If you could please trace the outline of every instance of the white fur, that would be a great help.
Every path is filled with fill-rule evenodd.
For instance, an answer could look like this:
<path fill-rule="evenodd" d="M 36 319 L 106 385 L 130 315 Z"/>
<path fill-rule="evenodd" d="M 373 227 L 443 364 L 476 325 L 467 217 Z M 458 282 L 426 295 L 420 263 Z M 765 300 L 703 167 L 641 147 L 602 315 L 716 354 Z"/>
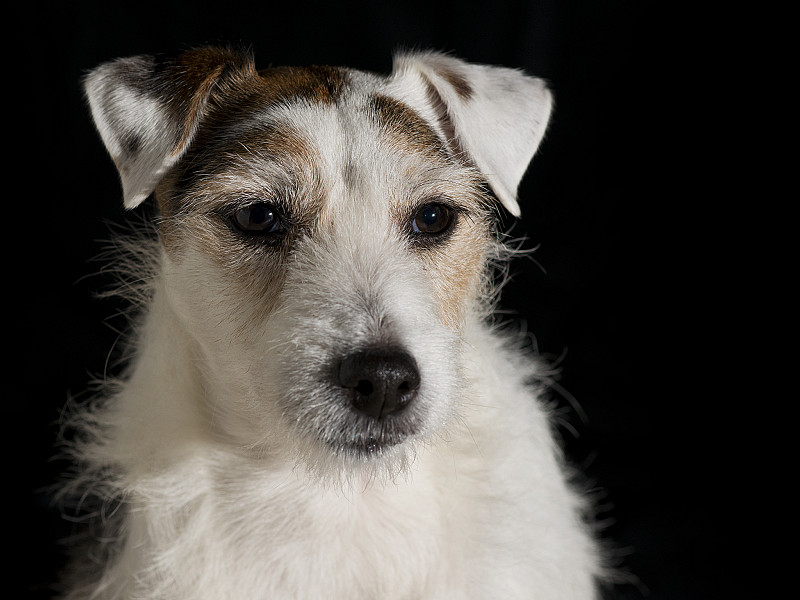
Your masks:
<path fill-rule="evenodd" d="M 387 210 L 388 182 L 404 180 L 410 167 L 391 157 L 346 107 L 330 110 L 279 108 L 270 118 L 295 121 L 320 150 L 317 166 L 327 182 L 326 212 L 332 225 L 294 247 L 277 307 L 267 315 L 233 287 L 227 270 L 192 242 L 176 257 L 156 244 L 150 259 L 146 308 L 137 327 L 130 370 L 118 390 L 79 414 L 85 442 L 76 450 L 87 471 L 79 480 L 110 506 L 120 505 L 121 525 L 106 531 L 115 549 L 102 567 L 100 579 L 75 586 L 68 598 L 235 600 L 285 599 L 590 599 L 603 568 L 588 526 L 583 523 L 584 499 L 571 489 L 545 404 L 537 399 L 543 374 L 535 362 L 485 322 L 482 305 L 470 306 L 457 324 L 443 322 L 439 300 L 419 261 L 398 236 Z M 516 187 L 542 135 L 551 103 L 541 83 L 513 71 L 471 66 L 439 54 L 400 58 L 395 75 L 381 89 L 417 108 L 432 124 L 436 119 L 418 88 L 418 73 L 427 73 L 447 102 L 461 142 L 511 212 L 517 213 Z M 419 431 L 407 440 L 367 456 L 335 451 L 322 442 L 337 414 L 318 384 L 319 372 L 335 356 L 388 337 L 406 348 L 418 363 L 422 382 L 416 402 L 425 407 Z M 165 111 L 140 92 L 110 91 L 107 66 L 87 80 L 90 101 L 100 93 L 115 95 L 116 118 L 159 122 Z M 140 183 L 125 185 L 126 204 L 134 206 L 157 182 L 170 153 L 161 140 L 146 146 L 147 161 L 134 156 L 122 175 Z M 474 85 L 477 101 L 462 107 L 430 65 L 445 61 Z M 345 135 L 360 142 L 346 157 L 363 167 L 359 185 L 349 190 L 338 181 Z M 113 156 L 120 126 L 98 102 L 92 102 L 95 120 Z M 252 178 L 238 171 L 230 181 L 259 188 L 270 182 L 253 183 L 268 172 L 254 157 Z M 497 85 L 517 89 L 509 96 L 498 94 Z M 526 105 L 537 106 L 533 119 L 522 114 Z"/>

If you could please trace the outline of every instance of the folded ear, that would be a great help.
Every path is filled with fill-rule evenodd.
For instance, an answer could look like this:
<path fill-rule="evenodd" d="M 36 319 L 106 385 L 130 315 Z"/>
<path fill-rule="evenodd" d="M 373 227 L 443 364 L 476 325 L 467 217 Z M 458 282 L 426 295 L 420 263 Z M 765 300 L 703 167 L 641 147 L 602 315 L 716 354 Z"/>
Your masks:
<path fill-rule="evenodd" d="M 237 77 L 245 77 L 255 74 L 252 58 L 244 54 L 221 48 L 203 48 L 185 53 L 171 61 L 159 61 L 150 55 L 119 59 L 103 64 L 88 73 L 84 81 L 84 87 L 94 121 L 104 143 L 119 171 L 122 183 L 125 208 L 132 208 L 144 201 L 152 192 L 165 173 L 183 154 L 190 145 L 200 123 L 206 115 L 210 96 L 227 84 L 234 83 Z"/>
<path fill-rule="evenodd" d="M 493 192 L 510 213 L 519 217 L 520 209 L 516 198 L 518 186 L 544 134 L 552 106 L 552 97 L 543 81 L 516 70 L 499 67 L 470 64 L 444 54 L 426 52 L 397 55 L 394 62 L 393 75 L 407 96 L 406 101 L 414 102 L 419 110 L 419 101 L 427 104 L 427 112 L 436 121 L 451 150 L 476 166 L 486 178 Z"/>

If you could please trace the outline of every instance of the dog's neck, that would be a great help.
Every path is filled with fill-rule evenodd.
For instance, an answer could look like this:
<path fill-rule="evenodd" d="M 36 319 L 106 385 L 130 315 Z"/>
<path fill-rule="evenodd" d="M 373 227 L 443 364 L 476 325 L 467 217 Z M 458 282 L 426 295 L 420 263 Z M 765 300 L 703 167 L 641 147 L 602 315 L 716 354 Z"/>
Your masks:
<path fill-rule="evenodd" d="M 197 450 L 198 445 L 208 444 L 209 439 L 208 414 L 204 400 L 203 382 L 198 365 L 196 344 L 175 314 L 166 297 L 166 290 L 157 284 L 151 301 L 143 317 L 136 344 L 137 352 L 132 361 L 127 383 L 117 399 L 117 410 L 125 414 L 118 417 L 127 426 L 119 430 L 116 440 L 121 457 L 134 456 L 141 462 L 142 451 L 145 447 L 151 452 L 150 465 L 158 465 L 168 457 L 171 463 L 184 453 L 175 450 L 183 448 L 187 457 Z"/>

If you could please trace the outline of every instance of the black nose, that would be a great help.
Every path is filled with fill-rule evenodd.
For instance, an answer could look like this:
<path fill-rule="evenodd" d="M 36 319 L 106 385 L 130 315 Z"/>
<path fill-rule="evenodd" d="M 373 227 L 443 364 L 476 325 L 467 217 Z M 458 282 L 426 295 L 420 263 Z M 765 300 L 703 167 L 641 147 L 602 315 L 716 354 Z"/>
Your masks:
<path fill-rule="evenodd" d="M 412 356 L 401 350 L 380 348 L 362 350 L 349 355 L 342 360 L 339 367 L 339 381 L 342 386 L 350 391 L 353 405 L 356 410 L 376 419 L 380 419 L 392 413 L 396 413 L 406 407 L 416 396 L 420 383 L 420 377 L 416 363 Z"/>

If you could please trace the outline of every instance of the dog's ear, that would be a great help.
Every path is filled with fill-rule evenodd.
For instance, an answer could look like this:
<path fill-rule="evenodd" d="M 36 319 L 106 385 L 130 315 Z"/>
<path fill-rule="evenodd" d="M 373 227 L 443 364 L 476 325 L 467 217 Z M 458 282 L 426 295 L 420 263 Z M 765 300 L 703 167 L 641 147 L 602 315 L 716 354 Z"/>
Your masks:
<path fill-rule="evenodd" d="M 84 81 L 84 87 L 94 121 L 104 143 L 120 173 L 125 207 L 132 208 L 140 204 L 151 194 L 162 177 L 189 147 L 200 123 L 206 115 L 210 97 L 234 86 L 240 79 L 256 75 L 252 57 L 242 52 L 218 48 L 202 48 L 184 53 L 175 59 L 160 61 L 150 55 L 119 59 L 103 64 L 88 73 Z"/>
<path fill-rule="evenodd" d="M 499 67 L 471 64 L 440 53 L 426 52 L 395 55 L 393 74 L 406 101 L 427 106 L 427 113 L 438 126 L 452 151 L 471 162 L 483 173 L 493 192 L 510 213 L 518 217 L 521 211 L 516 197 L 518 186 L 544 134 L 552 107 L 552 96 L 543 81 L 516 70 Z"/>

